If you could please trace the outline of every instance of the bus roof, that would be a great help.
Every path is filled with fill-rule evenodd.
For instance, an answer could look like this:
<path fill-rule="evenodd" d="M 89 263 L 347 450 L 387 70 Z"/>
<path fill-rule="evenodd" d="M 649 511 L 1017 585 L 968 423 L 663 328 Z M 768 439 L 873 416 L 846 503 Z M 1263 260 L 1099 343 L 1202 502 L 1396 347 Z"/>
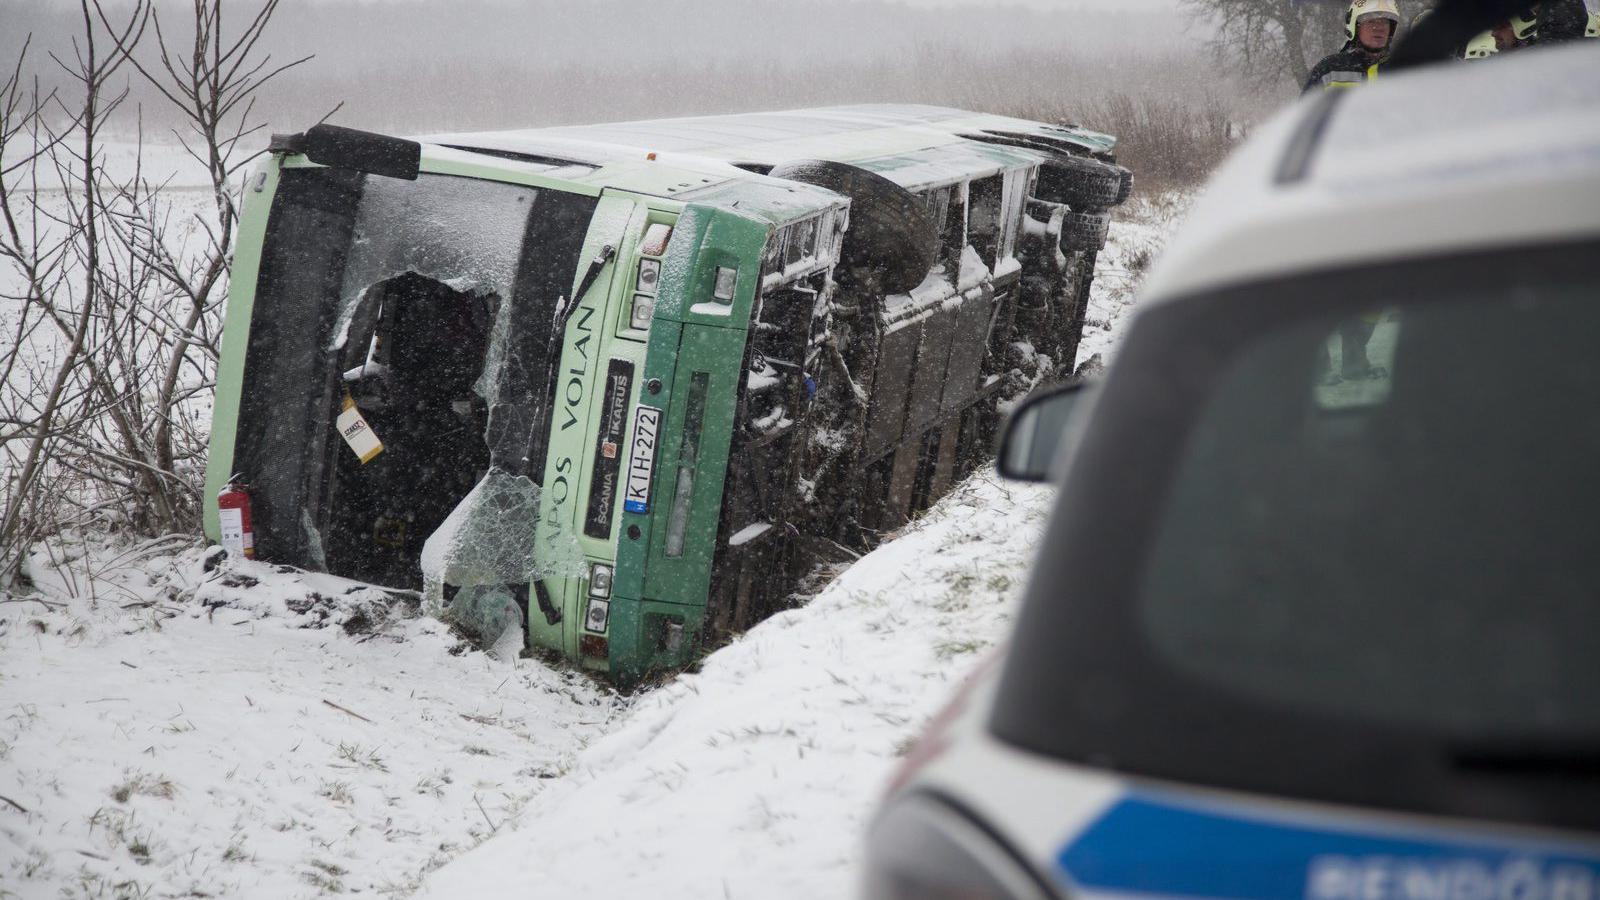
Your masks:
<path fill-rule="evenodd" d="M 934 106 L 896 104 L 858 105 L 493 132 L 456 136 L 486 148 L 514 150 L 548 139 L 586 142 L 621 149 L 641 149 L 706 156 L 717 159 L 773 164 L 794 158 L 807 158 L 807 150 L 826 150 L 856 159 L 955 142 L 967 135 L 1014 133 L 1060 141 L 1086 155 L 1111 152 L 1116 139 L 1080 128 Z"/>
<path fill-rule="evenodd" d="M 760 171 L 792 160 L 825 159 L 858 164 L 910 189 L 924 189 L 1040 163 L 1052 152 L 1105 156 L 1116 146 L 1114 138 L 1079 128 L 933 106 L 874 104 L 508 131 L 431 135 L 424 142 L 510 157 L 594 167 L 574 179 L 655 193 L 632 185 L 637 165 L 648 160 L 695 177 L 675 182 L 672 194 L 686 199 L 703 185 L 721 185 L 731 179 L 761 182 Z"/>

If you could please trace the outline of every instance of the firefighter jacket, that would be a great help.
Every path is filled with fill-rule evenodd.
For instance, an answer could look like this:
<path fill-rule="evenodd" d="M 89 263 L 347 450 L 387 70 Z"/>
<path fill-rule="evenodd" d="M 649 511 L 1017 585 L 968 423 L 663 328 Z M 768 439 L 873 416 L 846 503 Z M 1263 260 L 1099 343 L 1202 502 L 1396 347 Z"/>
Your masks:
<path fill-rule="evenodd" d="M 1312 69 L 1303 89 L 1303 93 L 1317 89 L 1346 88 L 1363 84 L 1376 78 L 1379 67 L 1386 59 L 1387 54 L 1373 54 L 1351 41 L 1340 51 L 1325 58 Z"/>

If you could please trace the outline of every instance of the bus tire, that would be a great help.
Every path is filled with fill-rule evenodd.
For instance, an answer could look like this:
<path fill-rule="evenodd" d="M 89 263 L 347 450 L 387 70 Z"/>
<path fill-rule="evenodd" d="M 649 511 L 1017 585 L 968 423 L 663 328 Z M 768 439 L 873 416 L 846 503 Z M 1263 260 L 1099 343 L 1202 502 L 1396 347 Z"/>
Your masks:
<path fill-rule="evenodd" d="M 849 225 L 842 242 L 840 268 L 846 270 L 870 267 L 879 273 L 879 285 L 884 293 L 907 292 L 922 282 L 936 261 L 937 231 L 921 198 L 883 176 L 849 164 L 823 160 L 800 160 L 783 163 L 771 169 L 770 176 L 822 187 L 851 198 Z"/>
<path fill-rule="evenodd" d="M 1124 174 L 1128 171 L 1122 167 L 1082 157 L 1056 156 L 1041 166 L 1035 197 L 1049 201 L 1065 203 L 1077 210 L 1099 210 L 1118 205 L 1123 198 Z M 1131 180 L 1127 184 L 1131 191 Z"/>
<path fill-rule="evenodd" d="M 1085 213 L 1069 212 L 1065 217 L 1062 230 L 1061 245 L 1064 252 L 1098 251 L 1105 245 L 1109 230 L 1110 214 L 1103 212 Z"/>
<path fill-rule="evenodd" d="M 1134 176 L 1131 170 L 1121 167 L 1117 167 L 1120 169 L 1121 183 L 1114 206 L 1119 206 L 1125 202 L 1132 194 L 1134 187 Z"/>

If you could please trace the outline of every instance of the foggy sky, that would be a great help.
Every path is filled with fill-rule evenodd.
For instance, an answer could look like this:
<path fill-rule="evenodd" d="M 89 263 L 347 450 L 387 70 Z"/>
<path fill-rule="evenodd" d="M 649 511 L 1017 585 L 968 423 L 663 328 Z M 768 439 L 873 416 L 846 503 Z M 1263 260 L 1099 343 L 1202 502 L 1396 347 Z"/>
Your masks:
<path fill-rule="evenodd" d="M 1204 54 L 1176 0 L 589 0 L 459 0 L 283 0 L 261 45 L 277 63 L 310 55 L 314 59 L 276 79 L 254 111 L 276 130 L 300 130 L 341 100 L 346 104 L 332 122 L 376 129 L 475 129 L 717 112 L 785 105 L 901 100 L 1013 109 L 1105 94 L 1108 90 L 1173 90 Z M 60 77 L 45 52 L 68 58 L 81 18 L 74 0 L 0 0 L 0 62 L 14 61 L 25 33 L 34 32 L 31 63 L 47 80 Z M 179 39 L 190 2 L 158 0 L 167 37 Z M 130 84 L 147 117 L 165 114 L 157 98 L 133 75 Z M 237 29 L 260 4 L 228 0 L 225 23 Z M 129 0 L 102 0 L 113 20 Z"/>

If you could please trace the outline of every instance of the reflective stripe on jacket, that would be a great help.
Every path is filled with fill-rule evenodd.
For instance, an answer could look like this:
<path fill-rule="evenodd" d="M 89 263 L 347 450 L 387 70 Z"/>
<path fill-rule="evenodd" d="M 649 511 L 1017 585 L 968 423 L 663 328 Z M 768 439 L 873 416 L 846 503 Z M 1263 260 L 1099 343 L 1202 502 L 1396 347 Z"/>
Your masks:
<path fill-rule="evenodd" d="M 1377 79 L 1379 64 L 1375 63 L 1363 71 L 1350 72 L 1346 71 L 1329 72 L 1323 76 L 1320 83 L 1322 88 L 1345 88 L 1354 87 Z"/>
<path fill-rule="evenodd" d="M 1376 79 L 1379 68 L 1384 60 L 1383 56 L 1375 57 L 1359 47 L 1347 45 L 1344 49 L 1323 59 L 1312 69 L 1303 89 L 1305 93 L 1317 89 L 1346 88 L 1356 86 Z"/>

